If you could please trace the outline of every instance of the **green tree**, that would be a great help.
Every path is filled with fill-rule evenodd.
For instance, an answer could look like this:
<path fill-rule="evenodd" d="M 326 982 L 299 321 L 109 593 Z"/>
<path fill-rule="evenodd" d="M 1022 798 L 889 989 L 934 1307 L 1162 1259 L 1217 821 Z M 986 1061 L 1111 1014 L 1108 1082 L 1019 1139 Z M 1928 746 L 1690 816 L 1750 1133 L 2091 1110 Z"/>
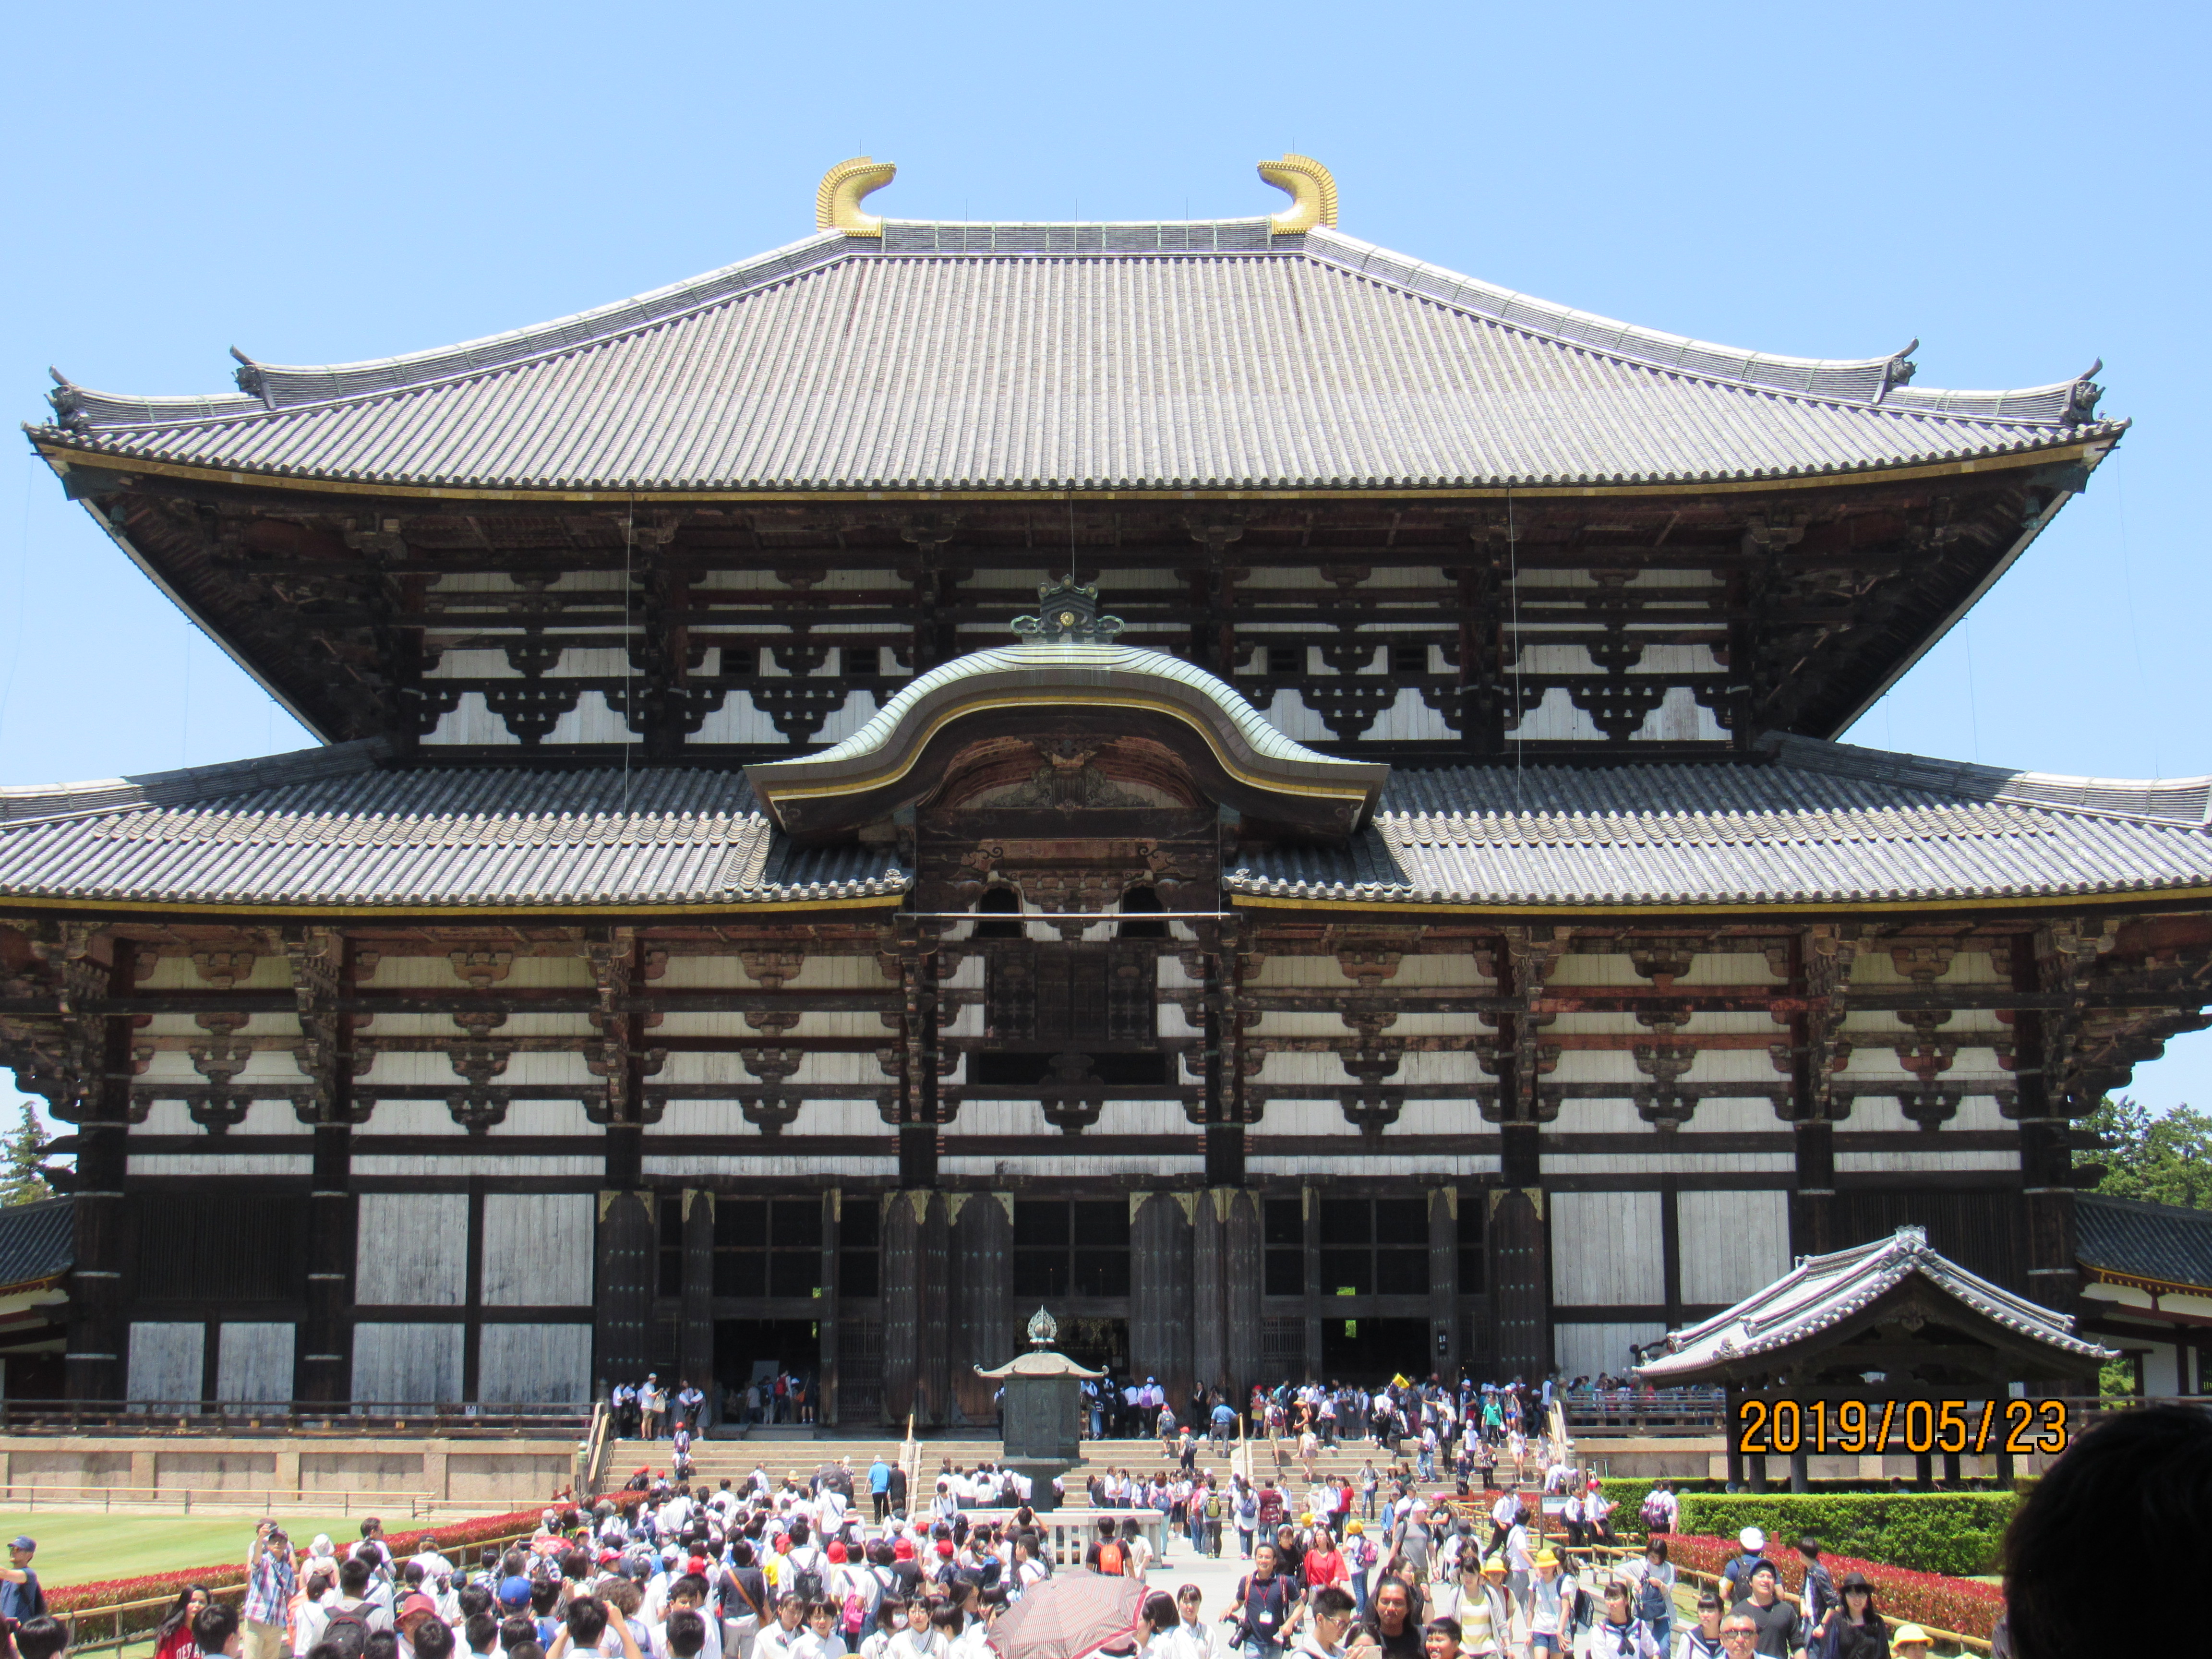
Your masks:
<path fill-rule="evenodd" d="M 42 1167 L 51 1139 L 36 1117 L 30 1100 L 21 1101 L 21 1121 L 4 1143 L 4 1170 L 0 1170 L 0 1206 L 16 1206 L 52 1197 L 55 1194 L 43 1176 Z"/>
<path fill-rule="evenodd" d="M 2106 1098 L 2081 1126 L 2109 1143 L 2106 1150 L 2086 1155 L 2086 1161 L 2103 1164 L 2106 1172 L 2095 1190 L 2114 1196 L 2203 1209 L 2212 1209 L 2212 1117 L 2183 1104 L 2157 1117 L 2130 1097 Z"/>

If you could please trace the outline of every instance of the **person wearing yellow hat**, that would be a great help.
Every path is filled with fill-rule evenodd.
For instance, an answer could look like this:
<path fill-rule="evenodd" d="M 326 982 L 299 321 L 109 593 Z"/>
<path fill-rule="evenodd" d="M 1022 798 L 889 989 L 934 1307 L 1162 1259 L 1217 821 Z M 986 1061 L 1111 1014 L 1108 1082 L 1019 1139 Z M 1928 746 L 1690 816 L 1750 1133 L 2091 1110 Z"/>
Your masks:
<path fill-rule="evenodd" d="M 1891 1637 L 1891 1653 L 1897 1659 L 1925 1659 L 1932 1639 L 1925 1629 L 1915 1623 L 1906 1623 L 1898 1626 Z"/>
<path fill-rule="evenodd" d="M 1530 1582 L 1526 1616 L 1530 1659 L 1540 1653 L 1558 1654 L 1565 1651 L 1571 1636 L 1569 1627 L 1577 1589 L 1574 1577 L 1564 1570 L 1559 1556 L 1546 1547 L 1534 1559 L 1534 1578 Z"/>

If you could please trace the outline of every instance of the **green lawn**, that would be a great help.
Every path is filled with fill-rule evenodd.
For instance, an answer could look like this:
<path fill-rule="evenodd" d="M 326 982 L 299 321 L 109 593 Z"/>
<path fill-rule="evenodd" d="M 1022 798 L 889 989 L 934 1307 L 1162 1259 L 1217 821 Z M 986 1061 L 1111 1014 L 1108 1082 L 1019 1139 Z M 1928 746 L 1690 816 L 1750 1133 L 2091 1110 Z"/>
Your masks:
<path fill-rule="evenodd" d="M 50 1587 L 180 1570 L 226 1562 L 242 1565 L 254 1530 L 255 1518 L 244 1515 L 225 1517 L 136 1517 L 125 1514 L 76 1514 L 9 1509 L 0 1511 L 0 1540 L 27 1533 L 40 1543 L 33 1565 L 43 1583 Z M 319 1532 L 337 1540 L 358 1539 L 360 1519 L 284 1515 L 279 1520 L 300 1548 Z"/>

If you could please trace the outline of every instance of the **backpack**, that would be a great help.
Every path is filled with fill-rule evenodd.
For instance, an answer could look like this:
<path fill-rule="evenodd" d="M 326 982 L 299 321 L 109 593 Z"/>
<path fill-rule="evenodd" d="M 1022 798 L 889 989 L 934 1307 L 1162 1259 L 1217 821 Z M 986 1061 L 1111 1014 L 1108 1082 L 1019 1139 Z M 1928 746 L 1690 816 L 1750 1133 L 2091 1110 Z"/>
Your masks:
<path fill-rule="evenodd" d="M 361 1645 L 364 1649 L 371 1632 L 365 1613 L 368 1603 L 360 1602 L 349 1606 L 342 1604 L 330 1610 L 319 1642 L 328 1642 L 333 1639 L 333 1633 L 343 1627 L 359 1631 Z M 342 1652 L 353 1650 L 349 1644 L 340 1644 Z"/>
<path fill-rule="evenodd" d="M 823 1559 L 819 1553 L 808 1546 L 806 1560 L 802 1562 L 794 1551 L 788 1564 L 794 1571 L 790 1594 L 806 1602 L 817 1602 L 826 1598 L 822 1571 Z"/>
<path fill-rule="evenodd" d="M 1645 1497 L 1640 1507 L 1640 1516 L 1649 1528 L 1663 1523 L 1665 1514 L 1664 1505 L 1658 1489 L 1655 1487 Z"/>
<path fill-rule="evenodd" d="M 1098 1563 L 1096 1570 L 1102 1574 L 1124 1575 L 1127 1570 L 1124 1553 L 1121 1545 L 1116 1540 L 1101 1542 L 1098 1551 Z"/>
<path fill-rule="evenodd" d="M 1204 1513 L 1206 1519 L 1215 1521 L 1220 1520 L 1222 1514 L 1221 1501 L 1218 1492 L 1210 1492 L 1205 1502 Z"/>
<path fill-rule="evenodd" d="M 1635 1606 L 1635 1616 L 1648 1624 L 1655 1624 L 1662 1619 L 1671 1616 L 1672 1604 L 1665 1587 L 1653 1576 L 1647 1574 L 1639 1583 Z"/>

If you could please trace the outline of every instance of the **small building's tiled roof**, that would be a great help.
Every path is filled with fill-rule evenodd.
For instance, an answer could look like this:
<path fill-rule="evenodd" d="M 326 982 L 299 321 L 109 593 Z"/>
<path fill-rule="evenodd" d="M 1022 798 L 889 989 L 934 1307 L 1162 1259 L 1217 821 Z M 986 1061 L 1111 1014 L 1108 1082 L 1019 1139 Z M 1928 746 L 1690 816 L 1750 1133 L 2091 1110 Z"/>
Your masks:
<path fill-rule="evenodd" d="M 2074 1320 L 2014 1295 L 1957 1265 L 1929 1248 L 1923 1230 L 1906 1225 L 1889 1237 L 1826 1255 L 1807 1257 L 1772 1285 L 1704 1322 L 1667 1334 L 1664 1355 L 1637 1368 L 1637 1376 L 1659 1386 L 1705 1379 L 1721 1369 L 1789 1349 L 1843 1325 L 1915 1276 L 1978 1315 L 2070 1358 L 2098 1362 L 2115 1355 L 2073 1334 Z"/>
<path fill-rule="evenodd" d="M 1724 763 L 1396 769 L 1369 829 L 1341 846 L 1273 847 L 1251 853 L 1228 877 L 1234 896 L 1369 903 L 1667 905 L 1904 901 L 2148 892 L 2212 885 L 2212 839 L 2205 823 L 2212 780 L 2135 782 L 2009 772 L 1787 737 L 1767 763 Z"/>
<path fill-rule="evenodd" d="M 239 394 L 182 398 L 121 397 L 64 384 L 54 396 L 58 422 L 36 434 L 61 451 L 258 474 L 444 488 L 795 491 L 1455 488 L 1697 482 L 1818 476 L 2015 453 L 2119 433 L 2124 423 L 2097 421 L 2087 377 L 2005 393 L 1915 391 L 1903 354 L 1835 362 L 1745 353 L 1549 305 L 1325 229 L 1275 237 L 1257 220 L 1134 225 L 887 224 L 881 240 L 827 233 L 638 299 L 505 335 L 410 356 L 322 368 L 246 363 Z"/>
<path fill-rule="evenodd" d="M 2081 1194 L 2075 1200 L 2076 1261 L 2086 1269 L 2198 1289 L 2212 1295 L 2212 1212 L 2117 1198 L 2096 1194 Z"/>
<path fill-rule="evenodd" d="M 73 1199 L 64 1196 L 0 1208 L 0 1291 L 49 1278 L 67 1271 L 74 1261 Z"/>
<path fill-rule="evenodd" d="M 775 836 L 740 772 L 705 768 L 381 769 L 373 742 L 151 778 L 0 793 L 0 896 L 214 903 L 380 906 L 732 905 L 860 898 L 897 899 L 912 875 L 879 847 L 798 848 Z"/>

